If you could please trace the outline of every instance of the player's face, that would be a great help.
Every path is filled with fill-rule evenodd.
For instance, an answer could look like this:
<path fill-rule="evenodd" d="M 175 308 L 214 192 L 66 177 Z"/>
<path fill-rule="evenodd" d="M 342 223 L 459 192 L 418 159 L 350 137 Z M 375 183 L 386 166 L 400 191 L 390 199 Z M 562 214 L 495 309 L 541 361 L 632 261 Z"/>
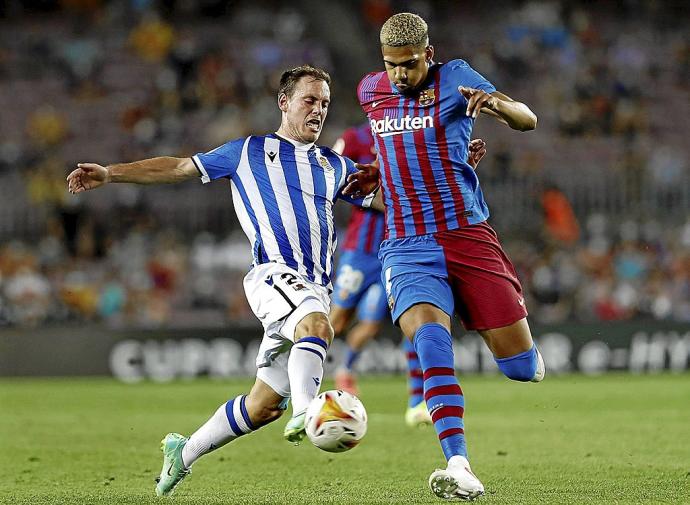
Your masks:
<path fill-rule="evenodd" d="M 433 58 L 433 46 L 407 46 L 397 47 L 382 45 L 382 52 L 384 63 L 389 80 L 404 94 L 408 94 L 417 90 L 427 77 L 429 67 Z"/>
<path fill-rule="evenodd" d="M 321 80 L 317 80 L 310 76 L 303 76 L 296 84 L 292 96 L 280 95 L 279 100 L 279 106 L 283 112 L 281 130 L 295 140 L 305 143 L 316 142 L 320 135 L 325 121 L 330 103 L 330 92 L 329 85 Z"/>

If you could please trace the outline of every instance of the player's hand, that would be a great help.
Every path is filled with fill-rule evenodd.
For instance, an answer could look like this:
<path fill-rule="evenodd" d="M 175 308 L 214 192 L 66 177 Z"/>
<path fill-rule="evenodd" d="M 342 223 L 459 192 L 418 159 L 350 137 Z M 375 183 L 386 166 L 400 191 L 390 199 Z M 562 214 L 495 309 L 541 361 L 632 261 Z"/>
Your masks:
<path fill-rule="evenodd" d="M 497 98 L 482 90 L 460 86 L 459 85 L 458 90 L 468 101 L 466 112 L 466 115 L 475 118 L 477 118 L 482 108 L 485 108 L 490 110 L 494 110 L 497 102 Z"/>
<path fill-rule="evenodd" d="M 347 184 L 343 190 L 343 194 L 352 196 L 356 198 L 368 195 L 374 192 L 380 186 L 379 162 L 378 157 L 375 161 L 369 164 L 354 164 L 358 171 L 347 178 Z"/>
<path fill-rule="evenodd" d="M 79 163 L 76 169 L 69 174 L 67 178 L 68 187 L 68 191 L 74 194 L 99 187 L 109 182 L 109 174 L 106 167 L 93 163 Z"/>
<path fill-rule="evenodd" d="M 481 139 L 474 139 L 470 141 L 468 151 L 468 157 L 467 162 L 475 171 L 479 163 L 486 153 L 486 142 Z"/>

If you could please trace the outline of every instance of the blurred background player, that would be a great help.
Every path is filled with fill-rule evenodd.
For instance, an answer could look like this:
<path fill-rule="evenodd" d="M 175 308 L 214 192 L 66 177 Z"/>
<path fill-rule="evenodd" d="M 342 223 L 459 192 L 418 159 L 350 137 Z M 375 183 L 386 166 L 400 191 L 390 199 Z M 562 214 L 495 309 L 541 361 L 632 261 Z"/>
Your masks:
<path fill-rule="evenodd" d="M 481 111 L 516 130 L 525 131 L 536 128 L 537 118 L 527 106 L 497 91 L 493 85 L 461 59 L 444 64 L 433 62 L 434 48 L 429 43 L 427 22 L 415 14 L 402 13 L 390 17 L 380 30 L 380 44 L 386 71 L 367 74 L 357 87 L 360 104 L 370 120 L 381 165 L 380 174 L 386 208 L 387 236 L 380 249 L 384 282 L 394 322 L 400 326 L 405 336 L 412 339 L 423 371 L 424 396 L 448 464 L 446 469 L 433 471 L 428 485 L 438 497 L 472 499 L 484 493 L 484 487 L 470 469 L 464 433 L 464 396 L 454 373 L 454 356 L 450 331 L 451 317 L 456 311 L 467 330 L 478 330 L 492 352 L 499 369 L 512 380 L 538 382 L 544 378 L 544 364 L 532 340 L 522 290 L 513 266 L 503 251 L 494 230 L 486 223 L 489 213 L 476 174 L 466 161 L 473 125 Z"/>
<path fill-rule="evenodd" d="M 199 177 L 204 184 L 220 178 L 230 178 L 235 210 L 251 245 L 253 258 L 252 267 L 245 277 L 244 286 L 248 301 L 265 330 L 256 360 L 258 369 L 255 383 L 248 395 L 240 395 L 222 404 L 205 424 L 188 438 L 172 432 L 161 441 L 164 459 L 156 490 L 156 495 L 168 495 L 190 473 L 192 464 L 200 457 L 279 418 L 287 407 L 288 399 L 292 399 L 293 415 L 285 427 L 284 437 L 297 444 L 304 436 L 304 419 L 307 406 L 318 393 L 323 375 L 323 361 L 334 334 L 328 319 L 335 238 L 332 205 L 341 197 L 355 204 L 365 203 L 342 194 L 347 174 L 356 172 L 354 163 L 329 149 L 316 146 L 330 105 L 330 75 L 321 69 L 305 65 L 282 73 L 278 94 L 278 105 L 281 111 L 281 124 L 277 133 L 236 139 L 206 153 L 200 153 L 190 158 L 160 157 L 135 162 L 103 166 L 92 163 L 81 163 L 67 177 L 69 192 L 78 193 L 100 187 L 110 182 L 148 184 L 175 183 Z"/>
<path fill-rule="evenodd" d="M 346 351 L 342 362 L 335 375 L 335 387 L 358 395 L 359 391 L 354 370 L 354 366 L 366 344 L 378 335 L 383 319 L 389 314 L 387 301 L 381 279 L 381 264 L 378 258 L 378 249 L 385 235 L 384 214 L 376 210 L 353 207 L 348 224 L 336 275 L 330 318 L 335 335 L 340 335 L 348 328 L 356 309 L 358 319 L 346 336 Z M 431 417 L 428 412 L 423 394 L 423 377 L 417 354 L 411 341 L 403 336 L 402 345 L 407 367 L 408 385 L 408 406 L 405 413 L 405 422 L 409 427 L 431 424 Z M 359 163 L 367 164 L 375 161 L 375 151 L 370 125 L 366 123 L 349 129 L 335 142 L 333 150 Z M 486 152 L 484 140 L 474 139 L 469 144 L 468 163 L 475 169 Z"/>
<path fill-rule="evenodd" d="M 358 395 L 359 391 L 354 371 L 355 364 L 366 344 L 378 334 L 384 319 L 388 314 L 388 305 L 381 279 L 381 266 L 378 256 L 378 250 L 385 234 L 384 214 L 376 210 L 353 207 L 348 223 L 336 274 L 330 319 L 336 335 L 341 335 L 349 327 L 356 309 L 357 320 L 345 337 L 346 351 L 342 362 L 335 375 L 335 387 Z M 410 427 L 432 423 L 423 398 L 421 368 L 414 348 L 408 339 L 403 338 L 402 343 L 407 365 L 408 383 L 408 405 L 405 415 L 405 421 Z M 375 152 L 369 123 L 347 129 L 334 145 L 335 151 L 359 163 L 372 163 L 375 159 Z"/>

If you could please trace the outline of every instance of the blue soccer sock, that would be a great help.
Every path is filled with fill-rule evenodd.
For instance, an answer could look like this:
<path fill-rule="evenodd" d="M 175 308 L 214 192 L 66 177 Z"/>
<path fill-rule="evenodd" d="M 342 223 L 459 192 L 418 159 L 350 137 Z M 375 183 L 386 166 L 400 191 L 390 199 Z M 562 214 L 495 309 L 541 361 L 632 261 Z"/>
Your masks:
<path fill-rule="evenodd" d="M 350 346 L 348 345 L 347 349 L 345 354 L 344 367 L 347 371 L 352 372 L 354 365 L 358 359 L 361 354 L 361 351 L 355 350 Z"/>
<path fill-rule="evenodd" d="M 417 330 L 413 342 L 423 371 L 424 389 L 424 397 L 445 456 L 447 460 L 456 455 L 467 457 L 466 443 L 464 433 L 464 398 L 462 390 L 454 374 L 454 359 L 451 336 L 448 330 L 439 323 L 428 323 L 423 325 Z"/>
<path fill-rule="evenodd" d="M 211 418 L 192 434 L 183 449 L 182 456 L 184 464 L 188 468 L 201 456 L 218 448 L 245 434 L 249 433 L 257 429 L 251 421 L 245 405 L 246 395 L 241 395 L 225 403 L 219 407 Z"/>
<path fill-rule="evenodd" d="M 403 349 L 406 357 L 408 381 L 408 407 L 415 407 L 424 400 L 423 382 L 423 375 L 419 359 L 413 344 L 409 339 L 403 336 Z"/>
<path fill-rule="evenodd" d="M 527 382 L 533 380 L 537 371 L 538 365 L 538 359 L 536 347 L 533 345 L 530 350 L 505 358 L 495 358 L 495 361 L 503 374 L 510 379 L 523 382 Z"/>

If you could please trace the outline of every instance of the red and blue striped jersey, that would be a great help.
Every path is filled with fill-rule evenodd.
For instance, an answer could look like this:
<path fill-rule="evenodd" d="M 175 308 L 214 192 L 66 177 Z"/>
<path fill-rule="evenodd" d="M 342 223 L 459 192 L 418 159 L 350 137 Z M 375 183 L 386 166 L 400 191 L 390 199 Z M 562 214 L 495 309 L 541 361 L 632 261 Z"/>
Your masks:
<path fill-rule="evenodd" d="M 376 254 L 383 239 L 385 230 L 384 215 L 377 210 L 353 206 L 347 228 L 344 243 L 341 249 L 362 252 L 368 254 Z M 353 160 L 358 163 L 371 163 L 375 158 L 373 151 L 373 140 L 369 125 L 366 123 L 360 126 L 350 128 L 343 133 L 341 140 L 344 144 L 342 155 Z"/>
<path fill-rule="evenodd" d="M 403 95 L 388 78 L 386 72 L 370 73 L 363 78 L 358 87 L 358 99 L 369 120 L 380 162 L 381 177 L 384 200 L 387 238 L 399 238 L 450 230 L 485 221 L 490 216 L 477 175 L 467 162 L 468 148 L 474 122 L 473 118 L 466 116 L 467 101 L 458 90 L 459 86 L 481 89 L 489 93 L 496 91 L 494 86 L 462 60 L 453 60 L 444 64 L 433 64 L 425 81 L 414 94 Z"/>

